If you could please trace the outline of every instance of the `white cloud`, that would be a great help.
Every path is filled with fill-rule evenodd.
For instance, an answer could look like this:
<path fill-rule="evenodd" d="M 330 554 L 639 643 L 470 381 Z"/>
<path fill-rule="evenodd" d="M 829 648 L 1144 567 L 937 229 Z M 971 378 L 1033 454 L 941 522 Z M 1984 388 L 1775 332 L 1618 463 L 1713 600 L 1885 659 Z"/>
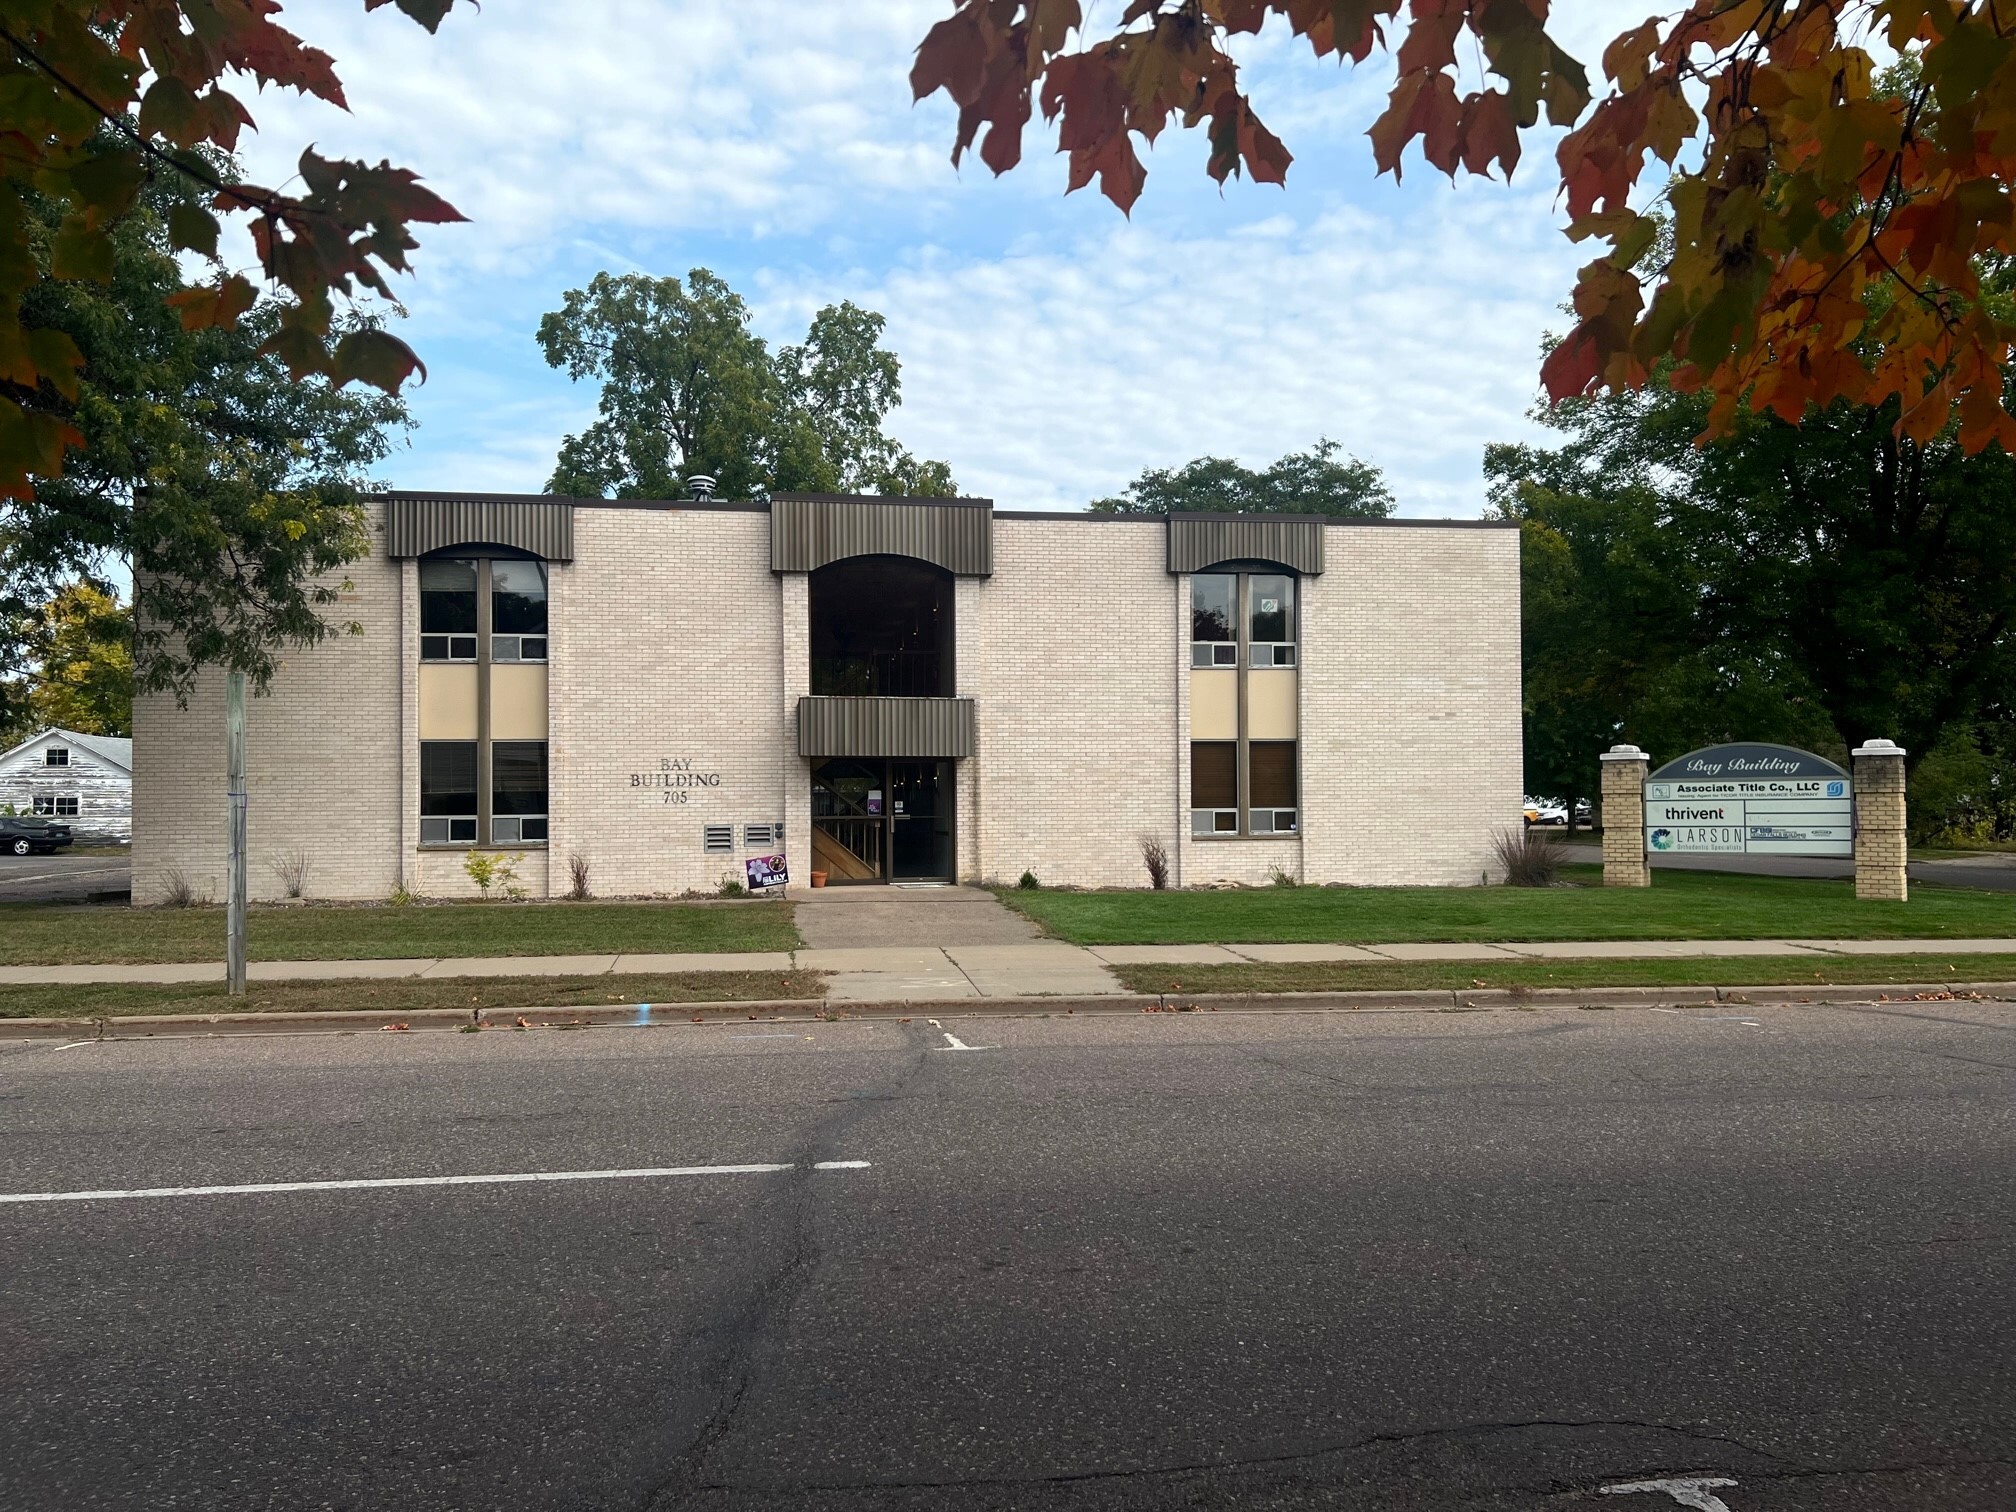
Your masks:
<path fill-rule="evenodd" d="M 1211 452 L 1260 463 L 1328 434 L 1386 469 L 1407 514 L 1474 514 L 1483 502 L 1478 463 L 1485 442 L 1526 435 L 1541 331 L 1554 324 L 1580 258 L 1556 230 L 1549 139 L 1534 139 L 1515 185 L 1447 181 L 1412 157 L 1403 186 L 1376 179 L 1363 132 L 1383 102 L 1391 61 L 1353 70 L 1311 60 L 1284 32 L 1242 44 L 1262 112 L 1299 155 L 1287 191 L 1204 179 L 1200 138 L 1172 129 L 1150 158 L 1149 192 L 1129 222 L 1090 191 L 1062 200 L 1063 169 L 1040 119 L 1029 128 L 1022 167 L 998 181 L 975 161 L 951 171 L 952 112 L 942 96 L 913 108 L 907 79 L 911 49 L 948 6 L 941 0 L 846 5 L 816 0 L 487 0 L 480 12 L 459 5 L 433 39 L 388 7 L 365 16 L 353 0 L 297 0 L 284 19 L 337 57 L 355 114 L 281 96 L 254 102 L 262 134 L 248 145 L 254 176 L 281 177 L 304 141 L 332 156 L 387 158 L 413 167 L 472 219 L 465 227 L 423 228 L 405 334 L 430 362 L 414 449 L 392 464 L 402 487 L 537 489 L 561 437 L 592 414 L 594 395 L 543 367 L 531 337 L 539 315 L 598 268 L 675 273 L 705 263 L 749 296 L 765 335 L 794 340 L 814 308 L 850 296 L 883 312 L 904 365 L 906 402 L 892 427 L 917 453 L 948 459 L 962 484 L 1009 507 L 1078 507 L 1143 470 Z"/>

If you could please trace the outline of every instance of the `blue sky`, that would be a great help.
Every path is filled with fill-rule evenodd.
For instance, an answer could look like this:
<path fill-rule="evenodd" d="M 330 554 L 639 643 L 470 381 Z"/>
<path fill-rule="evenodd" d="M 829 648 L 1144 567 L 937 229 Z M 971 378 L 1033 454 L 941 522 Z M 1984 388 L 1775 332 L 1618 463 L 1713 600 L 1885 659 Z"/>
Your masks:
<path fill-rule="evenodd" d="M 260 128 L 243 152 L 256 182 L 285 179 L 301 147 L 412 166 L 472 220 L 423 232 L 400 332 L 421 351 L 431 378 L 411 395 L 418 429 L 381 471 L 397 488 L 538 491 L 562 437 L 592 417 L 595 392 L 546 367 L 532 337 L 539 317 L 600 269 L 680 275 L 706 265 L 742 292 L 772 343 L 798 339 L 818 306 L 849 298 L 882 312 L 903 367 L 904 399 L 889 428 L 917 454 L 948 460 L 963 490 L 1008 508 L 1077 509 L 1142 471 L 1211 453 L 1259 464 L 1328 435 L 1386 471 L 1404 515 L 1473 516 L 1483 509 L 1482 448 L 1529 435 L 1541 335 L 1558 328 L 1580 251 L 1560 236 L 1550 137 L 1533 137 L 1514 184 L 1447 179 L 1410 154 L 1402 184 L 1375 178 L 1365 132 L 1390 81 L 1390 62 L 1355 71 L 1319 62 L 1285 33 L 1246 40 L 1240 51 L 1259 111 L 1297 156 L 1285 190 L 1236 181 L 1221 192 L 1202 172 L 1202 141 L 1173 130 L 1149 157 L 1148 189 L 1129 220 L 1090 190 L 1064 197 L 1063 165 L 1039 119 L 1025 137 L 1025 165 L 998 181 L 975 161 L 951 168 L 952 108 L 943 96 L 911 105 L 909 55 L 947 0 L 491 0 L 457 7 L 433 38 L 388 6 L 366 16 L 357 0 L 295 0 L 282 20 L 337 57 L 351 112 L 273 92 L 250 102 Z M 1600 53 L 1600 35 L 1567 26 L 1563 38 L 1586 60 Z"/>

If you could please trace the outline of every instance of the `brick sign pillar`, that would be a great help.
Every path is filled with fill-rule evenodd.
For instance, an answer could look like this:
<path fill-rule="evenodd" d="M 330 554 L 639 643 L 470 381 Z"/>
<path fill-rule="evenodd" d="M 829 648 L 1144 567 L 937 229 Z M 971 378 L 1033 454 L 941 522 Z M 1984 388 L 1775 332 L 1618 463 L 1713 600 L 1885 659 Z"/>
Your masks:
<path fill-rule="evenodd" d="M 1633 745 L 1619 744 L 1601 756 L 1603 884 L 1607 887 L 1649 887 L 1651 880 L 1646 853 L 1644 789 L 1649 767 L 1648 754 Z"/>
<path fill-rule="evenodd" d="M 1856 896 L 1861 899 L 1904 901 L 1908 899 L 1905 750 L 1888 739 L 1875 739 L 1853 750 L 1856 829 L 1854 845 Z"/>

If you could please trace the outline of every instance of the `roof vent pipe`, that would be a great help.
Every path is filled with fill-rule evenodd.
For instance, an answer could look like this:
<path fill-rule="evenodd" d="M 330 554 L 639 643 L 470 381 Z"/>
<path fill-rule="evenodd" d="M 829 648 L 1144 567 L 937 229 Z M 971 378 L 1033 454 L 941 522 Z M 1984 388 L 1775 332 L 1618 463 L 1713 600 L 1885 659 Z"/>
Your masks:
<path fill-rule="evenodd" d="M 712 475 L 696 474 L 689 477 L 687 481 L 690 497 L 697 502 L 706 502 L 712 498 L 716 487 L 716 480 Z"/>

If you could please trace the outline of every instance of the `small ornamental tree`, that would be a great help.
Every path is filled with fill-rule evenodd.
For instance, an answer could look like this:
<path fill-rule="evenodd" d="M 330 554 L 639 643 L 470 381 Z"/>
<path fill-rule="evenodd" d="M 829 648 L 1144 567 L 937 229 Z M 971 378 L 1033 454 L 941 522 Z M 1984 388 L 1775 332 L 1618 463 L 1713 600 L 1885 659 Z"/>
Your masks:
<path fill-rule="evenodd" d="M 1539 121 L 1575 126 L 1557 152 L 1571 238 L 1608 244 L 1581 272 L 1573 297 L 1577 325 L 1546 360 L 1542 376 L 1552 398 L 1640 386 L 1669 358 L 1676 387 L 1709 393 L 1708 433 L 1727 433 L 1741 404 L 1793 421 L 1834 400 L 1897 406 L 1899 436 L 1925 443 L 1957 419 L 1961 446 L 2016 445 L 2005 389 L 2016 327 L 1988 284 L 2016 251 L 2016 6 L 2000 0 L 1691 0 L 1622 32 L 1602 54 L 1607 90 L 1595 106 L 1585 70 L 1547 35 L 1551 0 L 1138 0 L 1099 9 L 1096 35 L 1081 0 L 958 0 L 923 40 L 910 78 L 919 99 L 943 88 L 959 109 L 953 161 L 973 147 L 996 174 L 1014 167 L 1034 108 L 1056 124 L 1072 190 L 1093 182 L 1123 211 L 1141 194 L 1147 174 L 1135 148 L 1175 123 L 1209 133 L 1209 174 L 1283 184 L 1292 158 L 1242 90 L 1226 40 L 1277 25 L 1300 37 L 1317 56 L 1363 60 L 1390 47 L 1398 78 L 1370 134 L 1377 169 L 1397 175 L 1410 142 L 1440 171 L 1510 175 L 1520 160 L 1519 133 Z M 1659 217 L 1630 203 L 1653 157 L 1665 166 L 1671 253 L 1640 267 L 1659 235 Z M 1879 82 L 1871 45 L 1899 55 L 1905 88 Z"/>

